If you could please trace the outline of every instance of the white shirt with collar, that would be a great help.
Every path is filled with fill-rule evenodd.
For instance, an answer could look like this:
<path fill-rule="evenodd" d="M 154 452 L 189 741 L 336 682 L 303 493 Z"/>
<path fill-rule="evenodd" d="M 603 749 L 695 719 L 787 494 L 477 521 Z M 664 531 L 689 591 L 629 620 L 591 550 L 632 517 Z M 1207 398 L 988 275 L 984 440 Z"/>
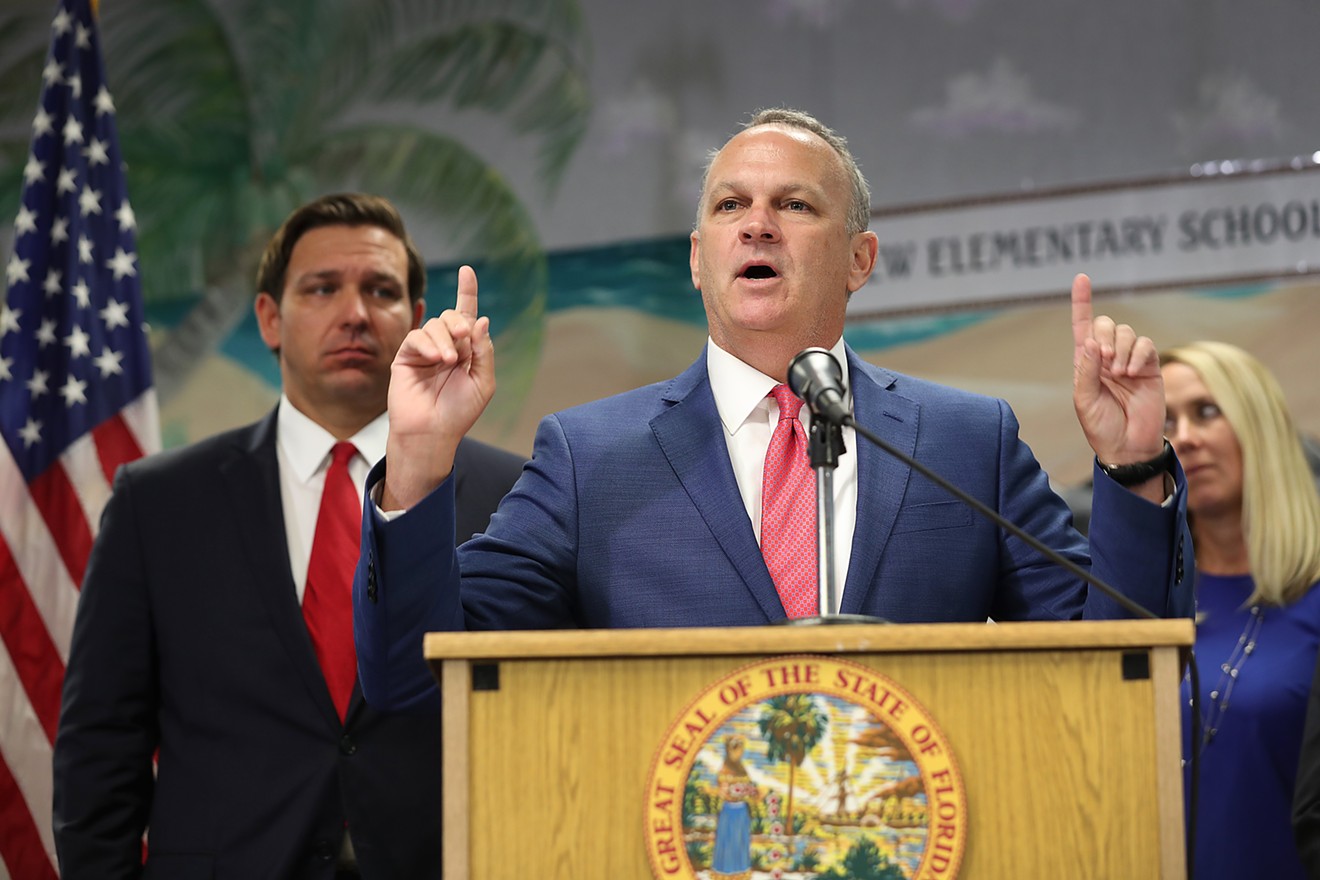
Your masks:
<path fill-rule="evenodd" d="M 773 398 L 767 396 L 778 381 L 762 373 L 720 348 L 708 338 L 707 369 L 736 481 L 756 537 L 760 541 L 764 461 L 771 437 L 779 418 L 779 407 Z M 841 601 L 856 523 L 857 503 L 857 463 L 855 430 L 845 426 L 843 433 L 845 450 L 834 473 L 834 553 L 837 594 Z M 841 338 L 831 349 L 841 365 L 845 390 L 850 388 L 848 363 Z M 810 428 L 810 410 L 804 406 L 799 415 L 805 430 Z"/>
<path fill-rule="evenodd" d="M 336 437 L 296 408 L 282 393 L 277 414 L 277 456 L 283 513 L 290 564 L 299 603 L 303 600 L 310 557 L 325 479 Z M 349 439 L 357 448 L 357 454 L 349 461 L 349 471 L 360 500 L 370 465 L 384 456 L 388 434 L 388 417 L 384 412 Z"/>

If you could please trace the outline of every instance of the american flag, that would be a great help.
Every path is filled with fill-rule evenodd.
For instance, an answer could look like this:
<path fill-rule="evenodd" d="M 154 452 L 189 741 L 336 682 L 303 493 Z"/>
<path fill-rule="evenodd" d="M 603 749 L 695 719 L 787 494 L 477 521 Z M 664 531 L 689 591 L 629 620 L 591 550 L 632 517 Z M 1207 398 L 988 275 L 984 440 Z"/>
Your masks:
<path fill-rule="evenodd" d="M 136 259 L 135 218 L 129 203 L 116 135 L 114 104 L 107 89 L 90 0 L 61 0 L 53 25 L 14 232 L 14 248 L 5 265 L 6 297 L 0 308 L 0 606 L 0 858 L 0 875 L 23 879 L 57 877 L 51 821 L 51 758 L 60 704 L 60 692 L 82 577 L 117 465 L 159 449 L 159 430 Z"/>

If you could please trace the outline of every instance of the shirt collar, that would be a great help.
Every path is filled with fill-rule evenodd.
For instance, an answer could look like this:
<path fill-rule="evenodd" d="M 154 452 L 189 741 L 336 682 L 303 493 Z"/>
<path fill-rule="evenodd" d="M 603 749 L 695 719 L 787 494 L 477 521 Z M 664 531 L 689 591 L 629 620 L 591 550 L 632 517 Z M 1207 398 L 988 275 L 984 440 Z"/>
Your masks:
<path fill-rule="evenodd" d="M 708 337 L 707 350 L 707 368 L 718 413 L 726 431 L 731 435 L 735 434 L 765 400 L 770 392 L 779 382 L 757 370 L 723 349 Z M 840 363 L 845 391 L 849 388 L 849 372 L 844 341 L 841 337 L 829 350 Z"/>
<path fill-rule="evenodd" d="M 298 481 L 307 482 L 319 471 L 337 440 L 332 434 L 294 406 L 282 392 L 277 417 L 277 432 L 278 442 Z M 383 412 L 349 439 L 368 464 L 373 464 L 384 456 L 388 434 L 388 415 Z"/>

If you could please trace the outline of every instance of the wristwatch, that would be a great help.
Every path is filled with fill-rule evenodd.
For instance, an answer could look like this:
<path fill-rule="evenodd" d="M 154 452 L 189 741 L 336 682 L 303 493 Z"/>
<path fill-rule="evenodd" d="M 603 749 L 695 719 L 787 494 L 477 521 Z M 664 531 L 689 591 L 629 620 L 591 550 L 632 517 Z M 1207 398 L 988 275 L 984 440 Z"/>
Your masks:
<path fill-rule="evenodd" d="M 1107 465 L 1097 459 L 1099 469 L 1121 486 L 1130 487 L 1143 483 L 1160 474 L 1172 472 L 1175 458 L 1175 454 L 1170 442 L 1166 438 L 1161 453 L 1151 460 L 1121 465 Z"/>

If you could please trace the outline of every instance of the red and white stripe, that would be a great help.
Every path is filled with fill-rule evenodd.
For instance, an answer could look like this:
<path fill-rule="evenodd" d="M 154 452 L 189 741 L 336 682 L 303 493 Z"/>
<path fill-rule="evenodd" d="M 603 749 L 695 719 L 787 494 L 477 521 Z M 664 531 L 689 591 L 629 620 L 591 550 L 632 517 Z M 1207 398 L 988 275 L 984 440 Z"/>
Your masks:
<path fill-rule="evenodd" d="M 51 468 L 28 486 L 7 446 L 0 444 L 0 668 L 0 879 L 35 880 L 57 877 L 51 817 L 52 793 L 51 767 L 63 676 L 68 656 L 80 585 L 117 466 L 159 449 L 159 424 L 154 390 L 149 391 L 71 446 Z"/>

